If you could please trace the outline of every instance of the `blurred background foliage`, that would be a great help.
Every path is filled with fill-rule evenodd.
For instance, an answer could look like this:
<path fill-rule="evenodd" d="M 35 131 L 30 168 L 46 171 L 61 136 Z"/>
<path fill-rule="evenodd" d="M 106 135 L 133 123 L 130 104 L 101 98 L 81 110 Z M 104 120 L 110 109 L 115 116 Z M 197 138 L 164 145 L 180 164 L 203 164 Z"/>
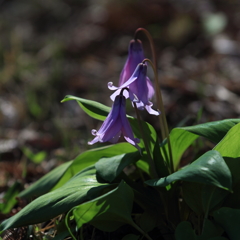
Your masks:
<path fill-rule="evenodd" d="M 2 193 L 18 179 L 22 180 L 22 186 L 34 181 L 60 163 L 71 159 L 88 148 L 87 143 L 92 137 L 90 132 L 92 128 L 98 128 L 100 123 L 91 119 L 82 112 L 75 102 L 59 103 L 67 94 L 98 101 L 111 107 L 110 92 L 107 87 L 107 83 L 112 80 L 116 85 L 127 56 L 128 44 L 138 27 L 144 27 L 151 33 L 155 41 L 163 99 L 170 128 L 176 126 L 183 120 L 182 124 L 192 124 L 229 118 L 238 118 L 240 114 L 240 79 L 240 3 L 236 0 L 150 0 L 146 1 L 136 0 L 34 0 L 0 0 L 0 151 L 0 189 Z M 151 58 L 150 49 L 146 38 L 142 34 L 141 39 L 144 45 L 146 57 Z M 155 119 L 142 112 L 142 116 L 155 126 Z M 149 75 L 153 76 L 150 68 Z"/>

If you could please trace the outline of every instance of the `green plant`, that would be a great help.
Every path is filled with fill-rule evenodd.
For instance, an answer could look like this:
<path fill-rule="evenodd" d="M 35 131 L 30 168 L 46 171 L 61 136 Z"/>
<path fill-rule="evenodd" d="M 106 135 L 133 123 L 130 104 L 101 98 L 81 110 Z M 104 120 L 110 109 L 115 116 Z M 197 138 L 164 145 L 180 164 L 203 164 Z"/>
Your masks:
<path fill-rule="evenodd" d="M 151 104 L 138 94 L 140 90 L 135 91 L 135 86 L 127 85 L 133 83 L 143 73 L 136 70 L 119 87 L 115 87 L 120 95 L 115 101 L 112 109 L 97 102 L 72 96 L 66 96 L 62 102 L 75 100 L 79 105 L 89 116 L 104 122 L 103 126 L 97 131 L 93 131 L 95 138 L 89 143 L 103 142 L 117 139 L 121 130 L 128 143 L 124 142 L 93 149 L 82 153 L 73 160 L 59 166 L 19 194 L 19 198 L 35 199 L 15 215 L 1 223 L 0 228 L 2 232 L 8 229 L 29 226 L 44 222 L 55 222 L 52 226 L 55 230 L 54 234 L 49 234 L 48 239 L 63 239 L 70 236 L 74 239 L 88 239 L 86 233 L 86 226 L 91 226 L 103 232 L 114 232 L 124 225 L 132 226 L 120 239 L 132 239 L 221 240 L 238 240 L 240 236 L 238 228 L 240 219 L 240 196 L 238 191 L 240 182 L 240 151 L 239 147 L 240 135 L 240 119 L 229 119 L 190 126 L 173 128 L 169 134 L 161 98 L 161 94 L 156 86 L 161 130 L 161 141 L 153 126 L 140 119 L 136 103 L 142 103 L 149 113 L 158 115 L 157 111 L 148 108 Z M 126 90 L 137 112 L 137 120 L 129 115 L 125 121 L 124 102 L 116 103 L 119 99 L 125 99 L 124 90 Z M 214 143 L 214 147 L 204 152 L 193 144 L 199 137 Z M 192 162 L 181 167 L 181 160 L 185 152 L 191 145 L 193 149 Z M 152 65 L 157 81 L 156 60 L 153 56 L 153 65 L 150 60 L 140 59 L 141 64 L 148 62 Z M 127 120 L 132 128 L 129 130 Z M 150 37 L 146 30 L 140 29 L 146 33 Z M 131 90 L 133 94 L 131 99 Z"/>

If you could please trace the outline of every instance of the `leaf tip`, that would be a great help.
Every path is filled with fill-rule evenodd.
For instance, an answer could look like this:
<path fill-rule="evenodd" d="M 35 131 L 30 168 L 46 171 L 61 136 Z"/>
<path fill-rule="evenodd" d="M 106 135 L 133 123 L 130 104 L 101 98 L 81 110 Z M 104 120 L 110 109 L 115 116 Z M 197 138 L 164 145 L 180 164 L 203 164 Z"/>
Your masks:
<path fill-rule="evenodd" d="M 65 98 L 60 101 L 61 103 L 65 102 L 69 100 L 70 95 L 67 95 L 64 97 Z"/>

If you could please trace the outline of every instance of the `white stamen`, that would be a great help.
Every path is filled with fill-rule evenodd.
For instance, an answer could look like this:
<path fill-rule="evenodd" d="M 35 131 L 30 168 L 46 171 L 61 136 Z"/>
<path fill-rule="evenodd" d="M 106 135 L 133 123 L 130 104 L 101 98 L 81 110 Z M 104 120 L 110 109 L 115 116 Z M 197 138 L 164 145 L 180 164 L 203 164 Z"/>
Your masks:
<path fill-rule="evenodd" d="M 98 131 L 94 129 L 93 128 L 91 132 L 93 136 L 96 136 L 97 132 Z"/>

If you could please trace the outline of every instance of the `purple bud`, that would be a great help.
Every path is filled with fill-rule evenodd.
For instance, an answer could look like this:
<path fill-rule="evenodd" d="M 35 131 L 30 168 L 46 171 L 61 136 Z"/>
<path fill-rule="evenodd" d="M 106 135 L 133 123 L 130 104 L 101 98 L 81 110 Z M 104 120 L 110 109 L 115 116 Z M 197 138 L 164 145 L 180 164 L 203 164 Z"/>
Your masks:
<path fill-rule="evenodd" d="M 144 54 L 142 44 L 140 40 L 131 40 L 129 45 L 128 54 L 128 58 L 121 73 L 119 81 L 119 86 L 120 86 L 126 82 L 132 75 L 136 68 L 138 64 L 142 62 L 144 59 Z"/>

